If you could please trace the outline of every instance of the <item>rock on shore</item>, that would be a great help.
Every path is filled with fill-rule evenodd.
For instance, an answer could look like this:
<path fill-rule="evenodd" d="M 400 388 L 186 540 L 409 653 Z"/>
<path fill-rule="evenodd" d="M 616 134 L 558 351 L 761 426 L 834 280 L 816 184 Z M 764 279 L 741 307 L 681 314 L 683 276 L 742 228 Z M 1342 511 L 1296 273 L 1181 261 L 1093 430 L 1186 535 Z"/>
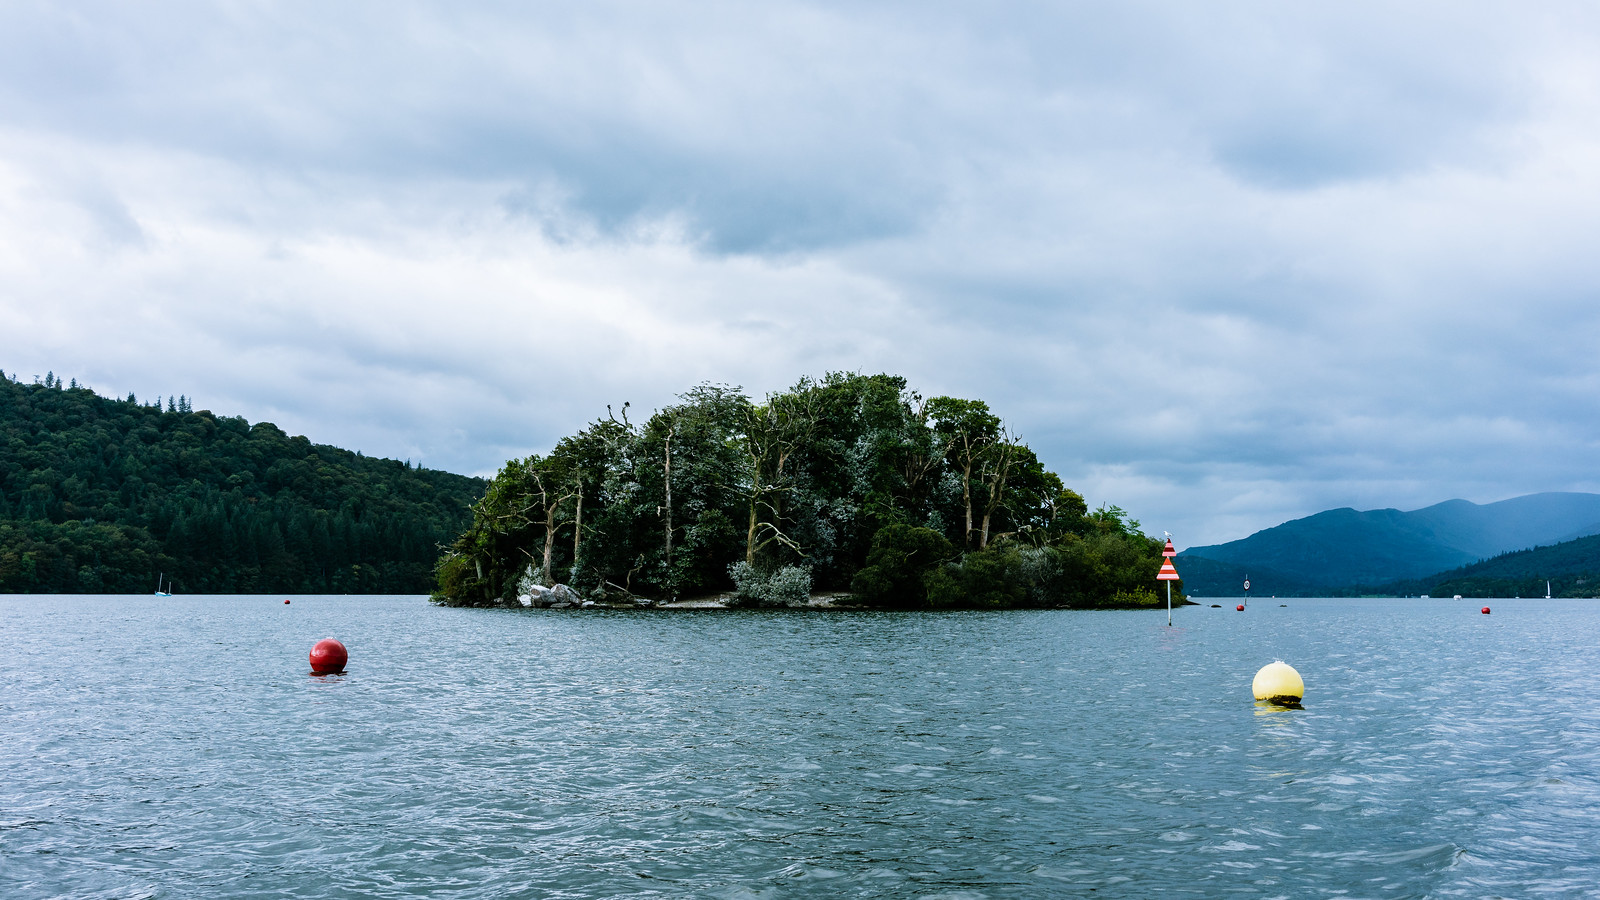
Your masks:
<path fill-rule="evenodd" d="M 583 598 L 575 589 L 562 583 L 549 587 L 536 585 L 505 604 L 510 607 L 561 609 L 585 608 L 628 609 L 724 609 L 737 605 L 733 594 L 726 593 L 669 601 L 641 597 L 609 598 L 603 597 L 599 602 Z M 851 595 L 843 592 L 814 592 L 806 604 L 790 607 L 806 609 L 850 609 L 863 608 L 851 602 Z"/>
<path fill-rule="evenodd" d="M 541 608 L 570 608 L 576 606 L 588 605 L 577 591 L 564 584 L 557 584 L 551 587 L 539 585 L 532 586 L 527 593 L 519 594 L 514 601 L 522 607 Z"/>

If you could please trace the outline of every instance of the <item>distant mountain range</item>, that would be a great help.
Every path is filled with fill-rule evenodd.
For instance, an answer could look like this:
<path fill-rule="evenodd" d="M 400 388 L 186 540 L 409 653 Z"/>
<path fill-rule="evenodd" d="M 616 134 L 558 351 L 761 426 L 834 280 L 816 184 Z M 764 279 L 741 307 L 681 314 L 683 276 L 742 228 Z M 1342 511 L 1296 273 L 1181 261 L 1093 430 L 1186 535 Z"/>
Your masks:
<path fill-rule="evenodd" d="M 1551 492 L 1529 495 L 1483 505 L 1455 499 L 1414 511 L 1337 509 L 1294 520 L 1233 542 L 1188 548 L 1178 557 L 1185 590 L 1192 596 L 1233 596 L 1241 593 L 1245 574 L 1250 575 L 1253 595 L 1297 595 L 1359 592 L 1363 589 L 1389 588 L 1401 593 L 1402 583 L 1423 584 L 1428 578 L 1506 553 L 1557 544 L 1600 533 L 1600 494 Z"/>

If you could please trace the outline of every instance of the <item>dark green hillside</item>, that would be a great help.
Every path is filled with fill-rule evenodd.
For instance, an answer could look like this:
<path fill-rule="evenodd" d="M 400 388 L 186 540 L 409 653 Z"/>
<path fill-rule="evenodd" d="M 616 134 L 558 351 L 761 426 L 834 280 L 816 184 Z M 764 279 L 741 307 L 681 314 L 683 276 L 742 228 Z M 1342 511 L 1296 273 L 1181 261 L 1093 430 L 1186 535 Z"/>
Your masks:
<path fill-rule="evenodd" d="M 482 496 L 485 481 L 375 458 L 289 436 L 273 425 L 191 411 L 187 400 L 150 405 L 101 397 L 85 387 L 65 387 L 51 375 L 44 384 L 24 385 L 0 373 L 0 592 L 151 592 L 163 571 L 181 593 L 427 593 L 440 546 L 470 522 L 470 505 Z"/>
<path fill-rule="evenodd" d="M 1181 557 L 1199 557 L 1253 571 L 1270 571 L 1304 587 L 1303 592 L 1359 592 L 1367 588 L 1383 590 L 1396 581 L 1423 578 L 1502 553 L 1560 542 L 1600 532 L 1600 494 L 1550 492 L 1523 496 L 1482 505 L 1456 499 L 1413 511 L 1334 509 L 1292 521 L 1225 544 L 1189 547 Z"/>
<path fill-rule="evenodd" d="M 1413 581 L 1402 582 L 1389 586 L 1393 593 L 1400 595 L 1429 594 L 1433 596 L 1459 595 L 1475 598 L 1545 596 L 1547 580 L 1553 595 L 1561 597 L 1600 597 L 1600 534 L 1553 545 L 1508 553 L 1474 564 Z"/>
<path fill-rule="evenodd" d="M 436 600 L 454 605 L 496 605 L 560 582 L 596 597 L 635 602 L 734 590 L 737 601 L 756 605 L 800 605 L 814 589 L 849 592 L 857 602 L 888 608 L 1015 607 L 1154 607 L 1165 602 L 1157 580 L 1162 542 L 1148 537 L 1116 506 L 1090 511 L 983 402 L 949 397 L 922 398 L 897 376 L 836 373 L 757 400 L 720 385 L 702 385 L 640 423 L 621 410 L 558 442 L 548 455 L 508 461 L 441 564 Z"/>

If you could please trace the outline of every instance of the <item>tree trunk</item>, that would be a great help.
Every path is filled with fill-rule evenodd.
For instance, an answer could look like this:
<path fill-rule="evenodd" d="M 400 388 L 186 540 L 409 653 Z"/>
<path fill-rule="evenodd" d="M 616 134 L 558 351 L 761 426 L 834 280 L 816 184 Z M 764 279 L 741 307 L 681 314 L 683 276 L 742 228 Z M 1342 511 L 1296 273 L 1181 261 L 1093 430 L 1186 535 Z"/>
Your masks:
<path fill-rule="evenodd" d="M 753 496 L 749 508 L 749 521 L 747 535 L 747 545 L 746 562 L 752 565 L 754 564 L 755 545 L 758 522 L 757 507 L 758 500 Z"/>
<path fill-rule="evenodd" d="M 582 523 L 583 494 L 581 476 L 577 485 L 574 540 L 573 545 L 573 556 L 572 567 L 574 580 L 578 570 Z"/>
<path fill-rule="evenodd" d="M 554 582 L 551 568 L 556 528 L 556 507 L 552 504 L 547 514 L 542 566 L 544 579 L 546 587 L 554 587 Z"/>
<path fill-rule="evenodd" d="M 971 457 L 969 453 L 963 467 L 963 495 L 965 507 L 965 519 L 964 546 L 970 547 L 971 537 L 973 530 L 973 513 L 971 495 Z"/>
<path fill-rule="evenodd" d="M 665 507 L 664 543 L 665 547 L 666 586 L 669 597 L 676 599 L 672 566 L 672 543 L 673 537 L 671 475 L 671 440 L 674 429 L 669 429 L 665 441 L 664 471 Z"/>
<path fill-rule="evenodd" d="M 992 516 L 1002 499 L 1010 468 L 1015 455 L 1015 450 L 1012 444 L 1002 443 L 997 445 L 1000 458 L 998 469 L 990 486 L 990 491 L 982 522 L 980 549 L 986 548 L 989 537 L 991 520 Z"/>
<path fill-rule="evenodd" d="M 747 536 L 746 562 L 753 566 L 757 545 L 757 536 L 760 524 L 759 507 L 763 494 L 758 473 L 753 476 L 752 488 L 749 504 L 749 516 Z"/>

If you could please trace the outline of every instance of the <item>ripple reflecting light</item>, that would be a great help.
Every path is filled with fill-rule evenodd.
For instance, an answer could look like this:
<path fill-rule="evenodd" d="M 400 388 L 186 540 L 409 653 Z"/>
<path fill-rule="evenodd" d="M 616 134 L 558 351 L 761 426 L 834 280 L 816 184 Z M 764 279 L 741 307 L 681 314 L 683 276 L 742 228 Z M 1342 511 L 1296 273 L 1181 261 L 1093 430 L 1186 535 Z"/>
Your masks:
<path fill-rule="evenodd" d="M 1492 619 L 1457 601 L 1300 600 L 1243 614 L 1200 606 L 1165 615 L 1138 612 L 884 613 L 601 612 L 442 610 L 418 598 L 314 597 L 39 597 L 0 597 L 0 894 L 9 898 L 255 896 L 332 897 L 986 897 L 1085 896 L 1403 897 L 1590 896 L 1600 882 L 1600 675 L 1593 664 L 1600 602 L 1496 600 Z M 1304 710 L 1256 705 L 1249 684 L 1261 664 L 1287 659 L 1307 680 Z M 345 676 L 308 676 L 308 648 L 330 634 L 350 648 Z"/>

